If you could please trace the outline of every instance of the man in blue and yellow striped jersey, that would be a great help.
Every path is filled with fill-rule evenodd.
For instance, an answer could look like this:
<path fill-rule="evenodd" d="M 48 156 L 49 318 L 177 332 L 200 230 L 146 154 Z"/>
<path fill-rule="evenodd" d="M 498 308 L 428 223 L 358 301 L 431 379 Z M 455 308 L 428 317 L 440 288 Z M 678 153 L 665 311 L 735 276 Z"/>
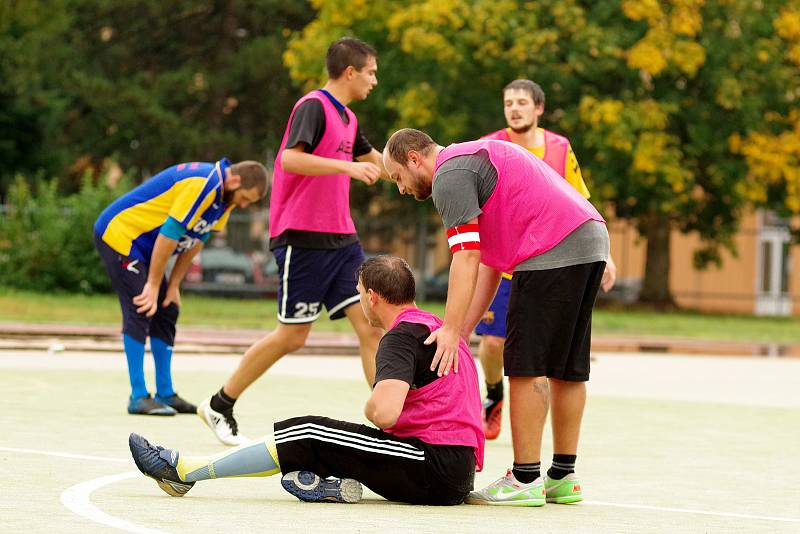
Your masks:
<path fill-rule="evenodd" d="M 174 392 L 171 375 L 171 359 L 180 304 L 180 284 L 192 261 L 209 239 L 212 232 L 223 230 L 234 206 L 243 208 L 265 197 L 268 185 L 268 173 L 262 164 L 252 161 L 245 161 L 234 164 L 225 158 L 215 163 L 196 162 L 184 163 L 165 169 L 109 205 L 99 217 L 94 226 L 95 244 L 119 297 L 123 319 L 123 339 L 132 390 L 128 406 L 129 414 L 172 415 L 176 413 L 194 413 L 197 409 Z M 148 335 L 155 364 L 156 378 L 156 396 L 152 399 L 145 384 L 143 365 L 146 339 Z M 168 281 L 165 276 L 166 263 L 174 253 L 177 257 Z"/>

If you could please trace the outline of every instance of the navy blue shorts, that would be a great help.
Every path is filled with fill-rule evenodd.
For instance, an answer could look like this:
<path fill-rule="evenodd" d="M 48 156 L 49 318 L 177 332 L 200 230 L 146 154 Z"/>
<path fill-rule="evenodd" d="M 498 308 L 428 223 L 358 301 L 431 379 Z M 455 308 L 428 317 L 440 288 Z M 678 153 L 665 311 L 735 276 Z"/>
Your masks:
<path fill-rule="evenodd" d="M 141 293 L 147 281 L 148 275 L 148 266 L 139 260 L 119 254 L 105 243 L 96 233 L 94 236 L 95 246 L 104 264 L 114 289 L 117 292 L 122 312 L 123 321 L 122 332 L 143 344 L 148 336 L 163 340 L 168 346 L 173 346 L 176 332 L 176 325 L 179 313 L 179 307 L 174 303 L 165 308 L 161 306 L 166 294 L 167 285 L 166 279 L 162 278 L 158 299 L 157 312 L 150 318 L 137 312 L 137 307 L 133 302 L 133 298 Z"/>
<path fill-rule="evenodd" d="M 346 308 L 359 301 L 357 287 L 356 272 L 365 259 L 360 241 L 339 249 L 313 249 L 296 247 L 289 245 L 276 248 L 272 251 L 278 264 L 280 281 L 278 293 L 278 319 L 281 323 L 292 324 L 310 323 L 319 318 L 323 304 L 327 310 L 331 320 L 344 318 Z"/>
<path fill-rule="evenodd" d="M 506 338 L 506 321 L 509 297 L 512 284 L 512 280 L 503 276 L 501 279 L 497 292 L 489 308 L 483 318 L 478 324 L 475 330 L 476 335 L 488 335 Z"/>

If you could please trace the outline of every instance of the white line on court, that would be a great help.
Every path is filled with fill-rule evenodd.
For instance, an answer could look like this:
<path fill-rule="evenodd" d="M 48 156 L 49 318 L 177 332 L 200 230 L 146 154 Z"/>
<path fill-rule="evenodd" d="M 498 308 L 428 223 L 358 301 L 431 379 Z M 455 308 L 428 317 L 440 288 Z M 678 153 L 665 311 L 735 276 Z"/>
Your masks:
<path fill-rule="evenodd" d="M 62 503 L 73 512 L 86 518 L 99 523 L 126 531 L 148 534 L 156 534 L 165 532 L 139 526 L 107 514 L 96 508 L 91 502 L 89 498 L 92 493 L 101 487 L 120 481 L 140 476 L 140 472 L 132 471 L 115 475 L 97 478 L 75 485 L 62 492 L 61 499 Z M 724 517 L 794 523 L 800 523 L 800 518 L 777 516 L 766 516 L 728 512 L 720 512 L 704 510 L 675 508 L 647 505 L 627 504 L 588 500 L 581 503 L 585 505 L 604 506 L 622 508 L 648 510 L 675 513 L 705 515 L 719 517 Z M 116 458 L 82 455 L 52 451 L 47 451 L 31 449 L 0 447 L 0 451 L 42 455 L 78 459 L 83 459 L 122 463 L 126 463 L 131 460 Z"/>
<path fill-rule="evenodd" d="M 127 459 L 113 458 L 60 452 L 20 448 L 0 447 L 0 452 L 8 452 L 28 454 L 34 454 L 67 458 L 73 459 L 88 460 L 102 461 L 120 463 L 129 463 L 133 460 Z"/>
<path fill-rule="evenodd" d="M 677 513 L 694 514 L 722 517 L 729 517 L 756 520 L 763 520 L 785 522 L 796 523 L 800 523 L 800 518 L 785 517 L 777 516 L 765 516 L 728 512 L 718 512 L 702 510 L 665 507 L 647 505 L 625 504 L 597 501 L 583 501 L 583 505 L 605 506 L 623 508 L 649 510 Z"/>
<path fill-rule="evenodd" d="M 94 522 L 125 531 L 143 534 L 167 534 L 163 531 L 152 529 L 134 524 L 102 512 L 91 502 L 90 497 L 94 491 L 104 486 L 128 479 L 142 476 L 137 470 L 98 478 L 71 486 L 61 493 L 61 502 L 71 511 Z"/>
<path fill-rule="evenodd" d="M 91 503 L 90 496 L 96 489 L 124 480 L 141 476 L 138 471 L 132 471 L 115 475 L 102 477 L 83 482 L 72 486 L 63 491 L 61 495 L 61 502 L 71 511 L 94 522 L 129 532 L 144 534 L 166 534 L 162 531 L 146 528 L 104 513 Z M 22 448 L 0 447 L 0 452 L 8 452 L 26 454 L 32 454 L 81 460 L 88 460 L 119 463 L 131 463 L 130 459 L 115 458 Z"/>

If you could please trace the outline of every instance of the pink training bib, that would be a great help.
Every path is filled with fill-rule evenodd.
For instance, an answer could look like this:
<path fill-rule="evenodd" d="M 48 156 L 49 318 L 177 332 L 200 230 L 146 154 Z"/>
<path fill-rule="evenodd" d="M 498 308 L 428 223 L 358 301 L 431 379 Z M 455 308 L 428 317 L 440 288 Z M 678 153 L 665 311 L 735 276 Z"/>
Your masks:
<path fill-rule="evenodd" d="M 472 355 L 465 341 L 462 338 L 459 348 L 459 372 L 446 375 L 421 388 L 409 390 L 401 413 L 394 426 L 384 430 L 399 437 L 416 437 L 427 443 L 437 445 L 457 445 L 473 447 L 475 452 L 476 468 L 479 472 L 483 468 L 485 439 L 481 417 L 481 402 L 477 371 Z M 423 324 L 432 331 L 442 326 L 442 321 L 433 314 L 414 308 L 403 311 L 398 315 L 390 329 L 402 322 Z"/>
<path fill-rule="evenodd" d="M 322 103 L 325 114 L 325 132 L 319 144 L 312 153 L 318 156 L 352 162 L 352 152 L 358 124 L 356 117 L 349 109 L 345 108 L 349 121 L 346 125 L 336 107 L 325 94 L 316 90 L 307 94 L 295 104 L 278 153 L 275 161 L 269 213 L 269 237 L 276 237 L 288 229 L 321 232 L 351 234 L 356 232 L 350 213 L 349 203 L 350 177 L 345 174 L 314 176 L 306 176 L 285 171 L 280 164 L 294 113 L 298 106 L 309 99 L 316 99 Z"/>
<path fill-rule="evenodd" d="M 550 250 L 580 225 L 589 220 L 606 222 L 593 206 L 548 165 L 525 149 L 513 143 L 494 140 L 480 140 L 450 145 L 441 151 L 436 162 L 436 170 L 446 161 L 457 156 L 474 154 L 485 149 L 498 174 L 498 180 L 493 193 L 482 208 L 482 213 L 478 218 L 481 247 L 481 262 L 497 270 L 511 272 L 520 262 Z"/>
<path fill-rule="evenodd" d="M 545 152 L 543 160 L 561 176 L 566 178 L 566 162 L 569 145 L 569 142 L 567 138 L 545 129 L 542 129 L 544 133 Z M 484 136 L 480 139 L 491 139 L 512 142 L 507 129 L 502 129 Z"/>

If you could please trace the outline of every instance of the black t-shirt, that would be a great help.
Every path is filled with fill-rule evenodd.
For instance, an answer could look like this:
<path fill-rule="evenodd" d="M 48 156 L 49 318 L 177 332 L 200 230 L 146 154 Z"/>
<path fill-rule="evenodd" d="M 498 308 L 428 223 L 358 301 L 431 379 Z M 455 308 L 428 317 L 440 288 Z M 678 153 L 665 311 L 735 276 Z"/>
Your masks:
<path fill-rule="evenodd" d="M 384 335 L 380 342 L 376 358 L 376 382 L 387 379 L 397 379 L 408 383 L 412 389 L 421 388 L 439 378 L 435 371 L 430 371 L 430 366 L 436 351 L 436 344 L 427 345 L 423 343 L 430 334 L 430 330 L 423 324 L 402 322 Z"/>
<path fill-rule="evenodd" d="M 388 379 L 402 380 L 410 385 L 411 389 L 417 389 L 429 384 L 439 378 L 435 371 L 429 370 L 436 350 L 436 344 L 424 345 L 424 341 L 430 336 L 430 330 L 423 324 L 402 322 L 383 336 L 379 345 L 376 357 L 376 383 Z M 466 492 L 472 490 L 475 470 L 475 459 L 473 447 L 454 445 L 434 445 L 425 443 L 427 464 L 439 481 L 453 489 Z"/>
<path fill-rule="evenodd" d="M 304 151 L 310 154 L 318 146 L 325 132 L 326 120 L 323 104 L 318 99 L 309 99 L 298 106 L 292 117 L 285 148 L 291 148 L 301 143 L 306 145 Z M 290 245 L 301 248 L 324 249 L 338 249 L 353 244 L 358 240 L 356 234 L 344 234 L 298 230 L 290 229 L 271 239 L 269 246 L 271 250 L 278 247 Z M 373 147 L 357 127 L 356 135 L 353 147 L 353 159 L 372 152 Z M 339 113 L 345 123 L 349 123 L 349 118 L 343 108 Z"/>

